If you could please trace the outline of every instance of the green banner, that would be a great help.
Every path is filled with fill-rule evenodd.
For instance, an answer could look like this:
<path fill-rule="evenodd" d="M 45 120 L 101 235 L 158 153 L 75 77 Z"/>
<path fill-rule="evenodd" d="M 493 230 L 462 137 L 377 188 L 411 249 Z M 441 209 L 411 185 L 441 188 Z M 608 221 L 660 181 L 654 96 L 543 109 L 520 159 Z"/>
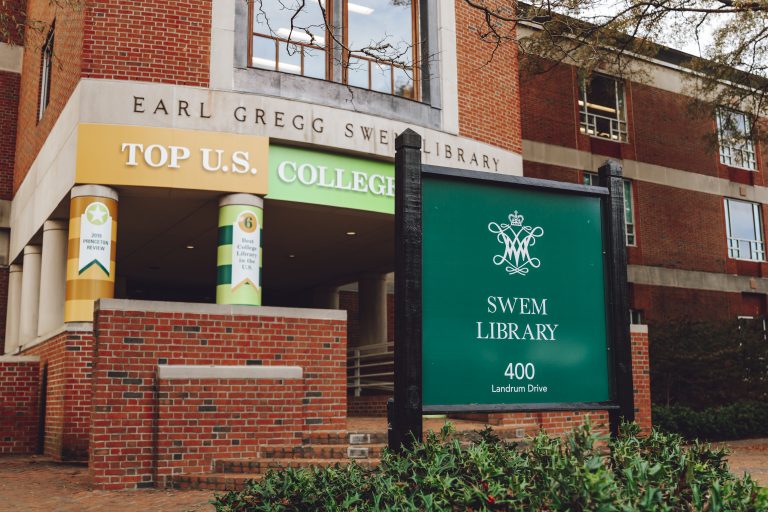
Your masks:
<path fill-rule="evenodd" d="M 394 214 L 394 164 L 297 148 L 278 146 L 270 146 L 269 155 L 269 188 L 268 199 L 299 202 Z"/>
<path fill-rule="evenodd" d="M 564 193 L 546 189 L 518 188 L 500 183 L 450 179 L 426 174 L 423 181 L 423 406 L 487 404 L 544 404 L 609 401 L 610 396 L 601 203 L 599 197 Z"/>

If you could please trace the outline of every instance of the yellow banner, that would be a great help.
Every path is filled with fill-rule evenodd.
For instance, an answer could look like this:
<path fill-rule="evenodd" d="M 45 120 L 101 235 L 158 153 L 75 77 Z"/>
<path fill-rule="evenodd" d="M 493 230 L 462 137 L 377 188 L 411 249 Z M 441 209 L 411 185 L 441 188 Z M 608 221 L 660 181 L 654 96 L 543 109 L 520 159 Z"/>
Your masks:
<path fill-rule="evenodd" d="M 268 137 L 190 130 L 114 125 L 80 124 L 78 131 L 78 145 L 76 182 L 84 184 L 125 185 L 237 192 L 265 195 L 268 190 L 268 157 L 269 141 Z"/>

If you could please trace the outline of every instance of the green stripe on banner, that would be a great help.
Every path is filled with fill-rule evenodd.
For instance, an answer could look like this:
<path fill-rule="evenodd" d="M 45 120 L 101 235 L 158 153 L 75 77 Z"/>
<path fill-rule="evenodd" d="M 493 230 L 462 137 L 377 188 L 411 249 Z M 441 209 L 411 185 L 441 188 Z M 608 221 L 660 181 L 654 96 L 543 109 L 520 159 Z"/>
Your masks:
<path fill-rule="evenodd" d="M 217 285 L 231 284 L 232 274 L 232 265 L 223 265 L 217 267 Z"/>
<path fill-rule="evenodd" d="M 230 225 L 220 226 L 218 229 L 218 246 L 227 245 L 231 245 L 233 240 L 233 227 L 230 223 Z"/>

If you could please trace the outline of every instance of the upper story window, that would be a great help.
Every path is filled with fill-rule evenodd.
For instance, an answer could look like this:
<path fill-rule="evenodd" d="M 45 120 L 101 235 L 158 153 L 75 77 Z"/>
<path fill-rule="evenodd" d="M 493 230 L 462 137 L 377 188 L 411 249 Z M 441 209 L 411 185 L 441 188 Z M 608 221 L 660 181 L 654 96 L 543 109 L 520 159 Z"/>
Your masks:
<path fill-rule="evenodd" d="M 42 119 L 43 114 L 50 101 L 52 66 L 54 39 L 54 27 L 52 26 L 47 36 L 41 51 L 41 64 L 40 87 L 40 92 L 38 110 L 38 120 Z"/>
<path fill-rule="evenodd" d="M 752 140 L 750 121 L 747 115 L 743 113 L 726 109 L 719 109 L 716 114 L 719 146 L 720 162 L 726 165 L 755 171 L 757 168 L 754 144 Z"/>
<path fill-rule="evenodd" d="M 627 142 L 627 126 L 625 109 L 624 88 L 623 83 L 613 78 L 603 75 L 596 74 L 581 83 L 579 104 L 580 110 L 580 129 L 582 133 L 592 136 L 620 142 Z"/>
<path fill-rule="evenodd" d="M 765 261 L 765 249 L 761 218 L 761 209 L 759 204 L 726 198 L 725 203 L 725 215 L 729 258 L 754 261 Z"/>
<path fill-rule="evenodd" d="M 418 100 L 418 69 L 416 65 L 418 52 L 418 3 L 410 0 L 344 0 L 332 2 L 325 0 L 285 0 L 280 2 L 255 0 L 250 2 L 251 18 L 250 66 L 346 83 L 353 86 Z M 335 12 L 332 6 L 341 6 L 340 12 Z"/>
<path fill-rule="evenodd" d="M 636 232 L 634 220 L 634 214 L 632 188 L 632 181 L 624 179 L 624 201 L 625 217 L 626 239 L 626 245 L 631 246 L 636 246 Z M 584 172 L 583 175 L 583 184 L 591 186 L 599 186 L 598 173 Z"/>

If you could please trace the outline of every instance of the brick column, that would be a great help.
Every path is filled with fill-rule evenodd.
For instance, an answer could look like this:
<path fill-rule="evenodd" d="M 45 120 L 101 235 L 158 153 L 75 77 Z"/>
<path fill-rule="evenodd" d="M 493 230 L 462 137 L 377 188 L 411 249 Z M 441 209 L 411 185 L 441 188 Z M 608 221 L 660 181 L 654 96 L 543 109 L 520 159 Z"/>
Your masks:
<path fill-rule="evenodd" d="M 630 328 L 632 357 L 632 361 L 635 413 L 635 418 L 642 431 L 646 433 L 650 432 L 652 426 L 649 361 L 648 336 L 648 325 L 631 325 Z"/>

